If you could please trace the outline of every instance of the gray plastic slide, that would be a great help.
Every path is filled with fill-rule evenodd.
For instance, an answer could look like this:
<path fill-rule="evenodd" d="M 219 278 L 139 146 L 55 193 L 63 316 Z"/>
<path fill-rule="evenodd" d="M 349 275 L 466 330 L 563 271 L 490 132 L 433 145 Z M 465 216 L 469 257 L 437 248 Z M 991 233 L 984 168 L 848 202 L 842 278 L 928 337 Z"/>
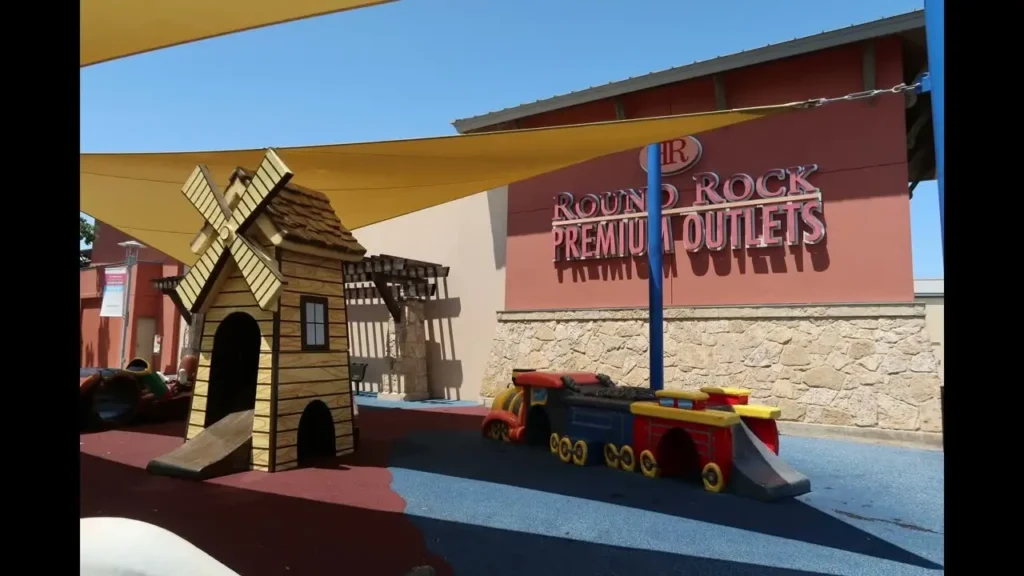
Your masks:
<path fill-rule="evenodd" d="M 732 488 L 736 494 L 764 501 L 771 501 L 798 496 L 810 492 L 811 488 L 809 479 L 791 467 L 758 439 L 759 438 L 742 422 L 733 428 L 733 469 L 731 482 Z"/>

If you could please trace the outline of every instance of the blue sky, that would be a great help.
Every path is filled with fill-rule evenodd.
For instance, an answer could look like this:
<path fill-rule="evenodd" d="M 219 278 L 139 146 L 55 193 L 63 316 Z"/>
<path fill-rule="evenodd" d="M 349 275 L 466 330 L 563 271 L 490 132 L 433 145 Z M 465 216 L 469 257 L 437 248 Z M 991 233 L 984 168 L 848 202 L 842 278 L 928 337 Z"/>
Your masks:
<path fill-rule="evenodd" d="M 195 43 L 86 68 L 81 73 L 81 149 L 85 152 L 144 152 L 263 147 L 394 139 L 455 133 L 451 121 L 591 86 L 922 8 L 923 0 L 863 0 L 859 2 L 822 2 L 818 0 L 727 0 L 716 2 L 664 0 L 403 0 L 393 4 L 313 19 Z M 935 183 L 919 185 L 911 206 L 915 277 L 942 277 L 942 268 Z"/>

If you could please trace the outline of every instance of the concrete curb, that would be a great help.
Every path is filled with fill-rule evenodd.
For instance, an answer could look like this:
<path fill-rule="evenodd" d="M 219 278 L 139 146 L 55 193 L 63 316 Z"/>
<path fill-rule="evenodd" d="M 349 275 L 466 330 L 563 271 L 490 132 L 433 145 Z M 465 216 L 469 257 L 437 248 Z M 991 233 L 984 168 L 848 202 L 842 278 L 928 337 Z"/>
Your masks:
<path fill-rule="evenodd" d="M 780 421 L 779 426 L 780 433 L 784 435 L 842 440 L 932 450 L 943 450 L 943 433 L 890 430 L 871 428 L 865 428 Z"/>
<path fill-rule="evenodd" d="M 779 430 L 782 435 L 840 440 L 932 450 L 943 450 L 943 433 L 890 430 L 804 423 L 798 422 L 779 421 Z M 493 398 L 480 396 L 481 405 L 489 407 L 493 403 Z"/>

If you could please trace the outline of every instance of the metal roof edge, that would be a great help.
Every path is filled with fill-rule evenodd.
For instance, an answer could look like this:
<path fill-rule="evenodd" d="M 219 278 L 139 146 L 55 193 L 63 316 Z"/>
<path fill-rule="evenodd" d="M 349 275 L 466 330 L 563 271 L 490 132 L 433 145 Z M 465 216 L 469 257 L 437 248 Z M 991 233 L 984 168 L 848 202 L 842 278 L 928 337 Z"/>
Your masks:
<path fill-rule="evenodd" d="M 944 296 L 944 278 L 940 278 L 934 279 L 929 278 L 925 279 L 914 279 L 914 289 L 916 297 L 940 297 Z"/>
<path fill-rule="evenodd" d="M 925 27 L 924 10 L 919 10 L 767 46 L 673 68 L 577 91 L 473 117 L 454 120 L 452 124 L 459 134 L 534 115 L 682 81 L 706 76 L 867 40 L 896 34 Z"/>

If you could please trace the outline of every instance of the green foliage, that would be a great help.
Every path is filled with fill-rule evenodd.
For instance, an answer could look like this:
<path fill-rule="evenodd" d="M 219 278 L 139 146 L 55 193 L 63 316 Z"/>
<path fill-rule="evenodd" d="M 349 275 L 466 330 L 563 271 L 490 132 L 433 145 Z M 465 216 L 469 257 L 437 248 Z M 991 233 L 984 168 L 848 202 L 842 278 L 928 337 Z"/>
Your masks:
<path fill-rule="evenodd" d="M 86 221 L 85 218 L 80 216 L 80 242 L 83 242 L 88 245 L 92 244 L 95 238 L 95 226 Z"/>
<path fill-rule="evenodd" d="M 95 227 L 80 216 L 80 246 L 83 242 L 87 245 L 91 246 L 95 239 Z M 90 265 L 90 260 L 84 253 L 80 251 L 80 267 L 84 267 Z"/>

